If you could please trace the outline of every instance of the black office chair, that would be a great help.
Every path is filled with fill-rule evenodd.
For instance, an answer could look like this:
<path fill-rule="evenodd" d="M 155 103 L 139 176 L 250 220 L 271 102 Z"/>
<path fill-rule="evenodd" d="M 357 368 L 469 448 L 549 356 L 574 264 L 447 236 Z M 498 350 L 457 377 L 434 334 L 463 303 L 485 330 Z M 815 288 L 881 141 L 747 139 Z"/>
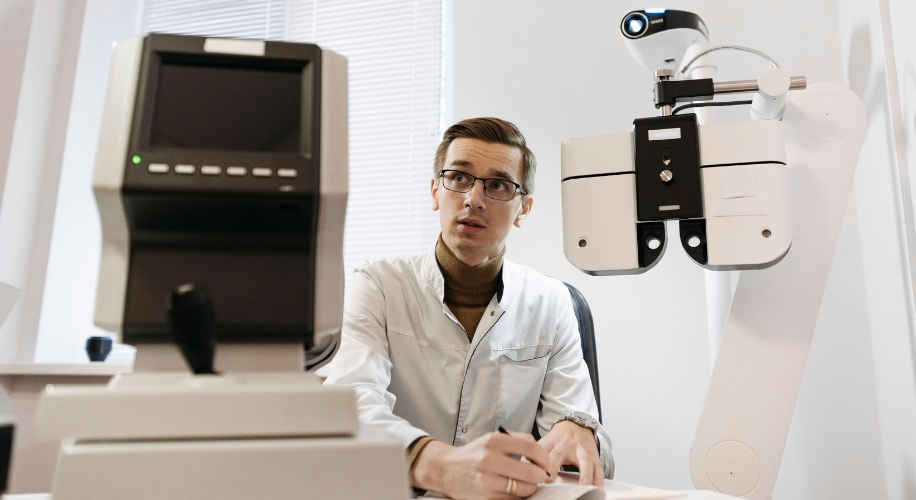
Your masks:
<path fill-rule="evenodd" d="M 597 357 L 595 343 L 594 324 L 590 309 L 582 293 L 576 288 L 568 283 L 564 283 L 570 292 L 574 311 L 578 322 L 581 345 L 585 362 L 588 369 L 598 408 L 598 422 L 603 423 L 600 400 L 599 381 L 597 363 Z M 540 436 L 536 422 L 532 431 L 532 435 L 539 440 Z"/>
<path fill-rule="evenodd" d="M 595 340 L 594 323 L 588 304 L 583 294 L 576 288 L 568 283 L 564 283 L 569 290 L 572 300 L 574 310 L 578 323 L 581 343 L 584 359 L 587 365 L 598 408 L 598 416 L 599 422 L 603 422 L 602 418 L 599 385 L 599 381 Z"/>

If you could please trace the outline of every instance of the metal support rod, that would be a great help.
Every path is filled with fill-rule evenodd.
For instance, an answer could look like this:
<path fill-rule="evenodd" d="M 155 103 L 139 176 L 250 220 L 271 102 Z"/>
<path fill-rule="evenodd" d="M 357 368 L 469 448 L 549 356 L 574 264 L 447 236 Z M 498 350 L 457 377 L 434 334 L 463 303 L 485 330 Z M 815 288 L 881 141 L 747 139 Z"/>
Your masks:
<path fill-rule="evenodd" d="M 727 94 L 744 93 L 759 92 L 758 80 L 739 80 L 741 81 L 719 82 L 714 82 L 713 86 L 715 94 Z M 807 86 L 807 82 L 806 77 L 802 76 L 791 77 L 789 90 L 804 90 Z"/>
<path fill-rule="evenodd" d="M 669 105 L 664 105 L 659 108 L 661 113 L 661 116 L 671 116 L 672 114 L 672 107 Z"/>

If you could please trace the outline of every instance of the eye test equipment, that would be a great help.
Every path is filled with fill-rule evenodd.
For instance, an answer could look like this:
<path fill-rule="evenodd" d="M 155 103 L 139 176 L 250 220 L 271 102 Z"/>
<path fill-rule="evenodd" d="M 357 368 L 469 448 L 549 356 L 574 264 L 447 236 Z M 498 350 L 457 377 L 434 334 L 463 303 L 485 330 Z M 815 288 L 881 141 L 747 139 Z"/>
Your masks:
<path fill-rule="evenodd" d="M 835 83 L 808 84 L 806 78 L 791 75 L 762 52 L 747 47 L 709 44 L 708 28 L 698 15 L 678 10 L 648 9 L 626 13 L 620 24 L 621 38 L 638 63 L 655 74 L 655 106 L 661 116 L 635 119 L 631 132 L 568 139 L 562 142 L 561 161 L 564 252 L 570 263 L 589 275 L 643 274 L 655 265 L 667 249 L 666 221 L 677 225 L 676 237 L 692 260 L 710 271 L 744 270 L 735 291 L 688 462 L 695 487 L 758 500 L 767 499 L 773 490 L 868 120 L 862 102 L 850 89 Z M 721 50 L 745 51 L 765 58 L 771 65 L 753 80 L 718 82 L 713 79 L 718 67 L 713 54 Z M 750 121 L 715 123 L 710 110 L 723 105 L 750 105 Z M 747 101 L 713 101 L 724 94 L 753 94 Z"/>
<path fill-rule="evenodd" d="M 247 500 L 253 498 L 292 499 L 402 499 L 410 496 L 402 444 L 358 422 L 353 390 L 325 385 L 305 369 L 320 365 L 333 355 L 342 324 L 343 276 L 342 242 L 347 196 L 347 62 L 344 57 L 312 44 L 152 34 L 119 41 L 114 47 L 93 184 L 104 234 L 95 322 L 138 350 L 133 374 L 115 376 L 107 386 L 48 386 L 41 395 L 34 429 L 36 439 L 62 439 L 52 492 L 55 500 L 79 499 L 120 500 L 143 498 Z"/>

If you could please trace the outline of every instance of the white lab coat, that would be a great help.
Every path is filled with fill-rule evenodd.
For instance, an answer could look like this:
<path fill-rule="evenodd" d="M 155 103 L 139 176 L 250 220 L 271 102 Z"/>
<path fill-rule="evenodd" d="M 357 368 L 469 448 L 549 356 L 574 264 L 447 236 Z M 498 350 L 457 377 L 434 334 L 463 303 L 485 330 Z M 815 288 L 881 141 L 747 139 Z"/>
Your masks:
<path fill-rule="evenodd" d="M 511 431 L 530 433 L 536 420 L 542 437 L 555 421 L 572 411 L 581 411 L 597 417 L 598 411 L 581 348 L 578 327 L 569 292 L 560 281 L 546 277 L 529 268 L 503 261 L 501 298 L 492 298 L 471 341 L 444 302 L 444 279 L 438 267 L 434 249 L 425 255 L 378 260 L 358 267 L 347 285 L 341 347 L 331 364 L 327 383 L 354 387 L 360 420 L 387 431 L 407 446 L 418 438 L 427 435 L 459 447 L 502 426 Z M 605 477 L 613 477 L 614 466 L 608 434 L 600 425 L 597 432 Z"/>

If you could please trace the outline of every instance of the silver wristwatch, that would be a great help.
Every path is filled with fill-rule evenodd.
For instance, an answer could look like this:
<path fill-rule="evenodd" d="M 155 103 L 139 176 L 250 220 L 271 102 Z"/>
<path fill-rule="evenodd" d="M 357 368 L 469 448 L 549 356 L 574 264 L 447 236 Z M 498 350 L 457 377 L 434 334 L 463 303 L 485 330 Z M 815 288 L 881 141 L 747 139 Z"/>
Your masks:
<path fill-rule="evenodd" d="M 596 444 L 600 447 L 600 443 L 598 440 L 596 430 L 599 422 L 592 416 L 586 413 L 577 411 L 573 411 L 557 420 L 553 425 L 555 425 L 560 422 L 568 420 L 580 426 L 591 430 L 595 439 Z"/>

